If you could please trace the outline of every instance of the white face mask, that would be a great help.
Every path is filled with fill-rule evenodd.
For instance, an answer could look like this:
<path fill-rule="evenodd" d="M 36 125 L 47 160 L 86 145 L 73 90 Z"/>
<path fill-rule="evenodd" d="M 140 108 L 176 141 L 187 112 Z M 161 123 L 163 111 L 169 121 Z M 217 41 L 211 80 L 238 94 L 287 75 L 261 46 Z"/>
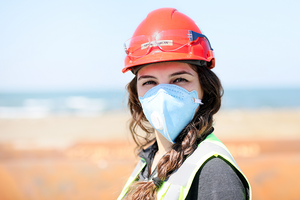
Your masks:
<path fill-rule="evenodd" d="M 190 92 L 183 88 L 173 84 L 160 84 L 148 90 L 143 97 L 138 97 L 142 105 L 143 111 L 146 117 L 152 126 L 158 131 L 168 140 L 173 143 L 177 137 L 180 133 L 185 127 L 193 118 L 195 114 L 195 111 L 199 105 L 199 104 L 203 104 L 199 98 L 198 100 L 198 95 L 195 90 Z"/>

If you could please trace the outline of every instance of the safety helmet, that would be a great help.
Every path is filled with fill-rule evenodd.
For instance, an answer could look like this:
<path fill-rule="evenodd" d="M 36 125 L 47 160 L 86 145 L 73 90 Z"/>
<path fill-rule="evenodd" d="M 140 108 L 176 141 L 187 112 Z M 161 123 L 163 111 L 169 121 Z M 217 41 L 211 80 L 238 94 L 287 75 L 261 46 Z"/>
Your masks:
<path fill-rule="evenodd" d="M 203 63 L 204 62 L 210 69 L 215 66 L 215 62 L 212 48 L 207 37 L 203 35 L 199 28 L 191 18 L 173 8 L 160 8 L 149 13 L 147 17 L 139 25 L 130 39 L 126 41 L 124 45 L 126 54 L 125 62 L 125 66 L 122 71 L 124 73 L 130 70 L 132 71 L 135 69 L 147 64 L 168 61 L 175 61 Z"/>

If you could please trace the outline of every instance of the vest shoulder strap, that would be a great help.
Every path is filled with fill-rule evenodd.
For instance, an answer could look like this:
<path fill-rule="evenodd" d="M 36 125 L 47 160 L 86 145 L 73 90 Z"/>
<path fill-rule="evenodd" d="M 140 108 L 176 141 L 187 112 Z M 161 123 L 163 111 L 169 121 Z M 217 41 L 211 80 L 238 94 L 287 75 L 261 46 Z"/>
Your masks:
<path fill-rule="evenodd" d="M 200 143 L 198 147 L 184 162 L 181 167 L 174 172 L 159 190 L 162 190 L 158 192 L 158 199 L 185 199 L 188 193 L 194 178 L 196 174 L 200 168 L 209 158 L 214 157 L 220 157 L 236 169 L 237 173 L 239 173 L 240 177 L 244 178 L 247 184 L 248 188 L 249 199 L 251 199 L 251 187 L 246 177 L 242 172 L 236 163 L 229 151 L 226 147 L 214 134 L 210 134 L 204 141 Z"/>
<path fill-rule="evenodd" d="M 142 157 L 136 166 L 128 180 L 125 185 L 122 191 L 117 200 L 121 200 L 125 196 L 128 191 L 129 187 L 136 179 L 139 174 L 146 165 L 146 162 Z"/>

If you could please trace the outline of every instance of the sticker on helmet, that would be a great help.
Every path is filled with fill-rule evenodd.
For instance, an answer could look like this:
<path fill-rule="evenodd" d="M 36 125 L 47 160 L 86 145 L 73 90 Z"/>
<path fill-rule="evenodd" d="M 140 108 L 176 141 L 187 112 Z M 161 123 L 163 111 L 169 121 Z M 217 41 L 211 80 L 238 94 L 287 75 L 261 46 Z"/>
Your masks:
<path fill-rule="evenodd" d="M 173 46 L 173 40 L 159 40 L 157 41 L 153 41 L 149 43 L 149 42 L 142 44 L 141 45 L 141 50 L 151 47 L 154 47 L 158 45 L 159 46 Z"/>

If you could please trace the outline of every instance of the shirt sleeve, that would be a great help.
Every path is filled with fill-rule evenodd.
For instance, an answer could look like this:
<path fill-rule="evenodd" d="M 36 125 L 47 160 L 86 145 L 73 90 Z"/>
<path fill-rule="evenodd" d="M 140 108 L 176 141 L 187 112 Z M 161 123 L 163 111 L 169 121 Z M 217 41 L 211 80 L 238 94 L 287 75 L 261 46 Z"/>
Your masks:
<path fill-rule="evenodd" d="M 195 177 L 193 181 L 192 185 L 188 194 L 186 200 L 198 200 L 202 199 L 209 200 L 242 200 L 246 199 L 246 190 L 242 182 L 239 177 L 231 166 L 224 161 L 223 159 L 219 158 L 212 158 L 204 164 L 202 168 L 200 168 Z"/>

